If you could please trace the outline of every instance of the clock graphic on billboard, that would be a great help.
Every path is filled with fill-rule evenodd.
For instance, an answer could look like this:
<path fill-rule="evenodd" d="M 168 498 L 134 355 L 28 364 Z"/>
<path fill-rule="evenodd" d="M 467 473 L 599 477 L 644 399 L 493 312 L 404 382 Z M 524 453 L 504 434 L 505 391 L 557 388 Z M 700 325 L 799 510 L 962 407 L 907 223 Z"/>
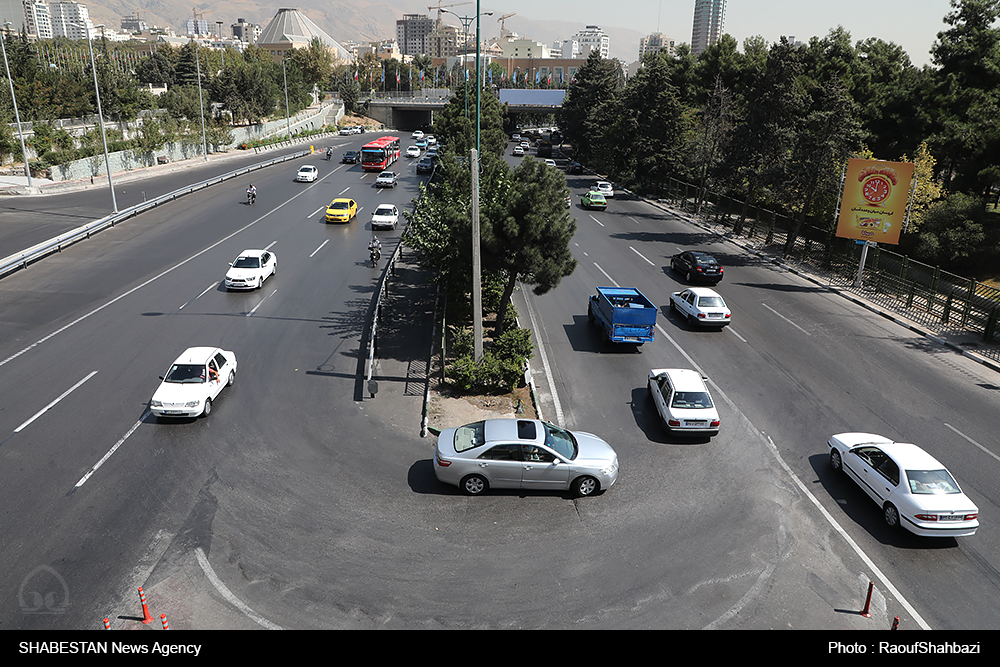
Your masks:
<path fill-rule="evenodd" d="M 898 174 L 894 169 L 882 166 L 873 166 L 863 169 L 860 173 L 858 179 L 861 184 L 861 193 L 864 199 L 871 205 L 881 207 L 890 194 L 893 186 L 898 182 Z"/>

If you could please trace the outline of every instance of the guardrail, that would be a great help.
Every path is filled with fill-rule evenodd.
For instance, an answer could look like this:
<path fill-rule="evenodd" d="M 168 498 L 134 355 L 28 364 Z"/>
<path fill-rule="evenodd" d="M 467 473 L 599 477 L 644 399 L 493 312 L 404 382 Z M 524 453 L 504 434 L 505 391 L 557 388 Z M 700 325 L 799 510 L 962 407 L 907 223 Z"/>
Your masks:
<path fill-rule="evenodd" d="M 253 171 L 291 160 L 297 159 L 310 154 L 310 150 L 306 149 L 223 174 L 138 204 L 119 212 L 94 221 L 0 260 L 0 278 L 14 271 L 27 268 L 29 264 L 72 245 L 122 221 L 183 196 L 213 185 L 244 175 Z"/>

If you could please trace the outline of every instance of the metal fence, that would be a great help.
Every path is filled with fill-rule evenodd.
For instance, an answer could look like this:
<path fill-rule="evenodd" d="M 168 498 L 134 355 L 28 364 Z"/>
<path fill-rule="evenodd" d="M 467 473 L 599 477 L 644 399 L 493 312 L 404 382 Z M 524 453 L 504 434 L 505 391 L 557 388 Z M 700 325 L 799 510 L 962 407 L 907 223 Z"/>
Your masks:
<path fill-rule="evenodd" d="M 881 247 L 870 248 L 858 282 L 862 246 L 849 239 L 837 238 L 832 230 L 804 223 L 790 253 L 785 257 L 784 248 L 789 234 L 794 228 L 795 221 L 785 215 L 750 205 L 740 235 L 764 253 L 781 255 L 787 260 L 808 266 L 810 271 L 822 276 L 839 289 L 855 292 L 881 307 L 936 331 L 960 329 L 978 334 L 983 344 L 975 350 L 977 354 L 1000 361 L 1000 326 L 1000 289 L 922 263 Z M 705 221 L 733 230 L 743 211 L 744 203 L 717 193 L 709 192 L 698 213 Z M 666 202 L 685 211 L 696 212 L 698 186 L 671 178 L 666 185 Z"/>

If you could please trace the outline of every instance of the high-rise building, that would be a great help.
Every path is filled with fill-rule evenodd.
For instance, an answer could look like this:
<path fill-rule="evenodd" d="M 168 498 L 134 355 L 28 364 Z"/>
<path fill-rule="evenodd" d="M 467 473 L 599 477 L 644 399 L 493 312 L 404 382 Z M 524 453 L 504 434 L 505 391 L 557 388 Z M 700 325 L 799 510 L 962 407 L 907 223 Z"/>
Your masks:
<path fill-rule="evenodd" d="M 646 53 L 653 52 L 665 52 L 671 55 L 675 55 L 675 41 L 667 35 L 657 32 L 640 39 L 638 56 L 640 61 Z"/>
<path fill-rule="evenodd" d="M 413 56 L 429 53 L 428 36 L 437 29 L 437 21 L 425 15 L 411 14 L 404 14 L 402 19 L 396 21 L 396 40 L 403 55 Z"/>
<path fill-rule="evenodd" d="M 79 40 L 95 37 L 95 29 L 93 23 L 89 17 L 89 12 L 87 6 L 76 2 L 53 2 L 49 7 L 53 37 L 66 37 L 73 40 Z"/>
<path fill-rule="evenodd" d="M 579 43 L 579 56 L 586 59 L 592 51 L 599 51 L 603 58 L 608 58 L 610 47 L 610 38 L 599 26 L 591 25 L 570 38 L 570 39 Z"/>
<path fill-rule="evenodd" d="M 696 56 L 713 44 L 717 42 L 723 30 L 726 0 L 695 0 L 691 50 L 692 54 Z"/>
<path fill-rule="evenodd" d="M 27 33 L 35 36 L 39 39 L 51 39 L 53 35 L 51 20 L 48 4 L 43 0 L 24 0 L 23 4 L 25 19 L 25 25 Z"/>

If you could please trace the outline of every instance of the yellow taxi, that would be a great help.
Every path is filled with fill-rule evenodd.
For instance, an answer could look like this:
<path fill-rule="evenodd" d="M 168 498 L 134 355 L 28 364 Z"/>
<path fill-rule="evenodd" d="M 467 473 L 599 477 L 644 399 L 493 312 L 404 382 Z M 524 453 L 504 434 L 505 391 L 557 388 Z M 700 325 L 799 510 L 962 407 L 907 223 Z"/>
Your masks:
<path fill-rule="evenodd" d="M 337 198 L 332 201 L 326 210 L 325 219 L 326 222 L 349 222 L 356 216 L 358 208 L 357 202 L 353 199 Z"/>

